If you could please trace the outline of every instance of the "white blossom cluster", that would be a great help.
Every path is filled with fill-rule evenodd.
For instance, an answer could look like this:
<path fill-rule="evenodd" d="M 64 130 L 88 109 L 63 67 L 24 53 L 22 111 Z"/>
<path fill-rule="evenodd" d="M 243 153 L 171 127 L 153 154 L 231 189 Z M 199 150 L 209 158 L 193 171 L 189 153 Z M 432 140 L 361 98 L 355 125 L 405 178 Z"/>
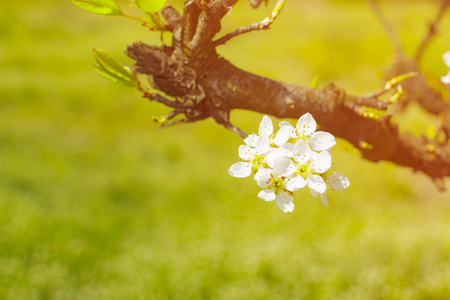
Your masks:
<path fill-rule="evenodd" d="M 293 212 L 294 204 L 292 196 L 294 192 L 307 186 L 314 197 L 320 196 L 323 204 L 328 206 L 326 192 L 327 187 L 331 190 L 342 190 L 348 188 L 350 184 L 349 180 L 343 175 L 331 170 L 332 163 L 330 150 L 336 143 L 334 136 L 329 133 L 321 131 L 316 131 L 316 122 L 310 113 L 305 113 L 298 121 L 295 128 L 288 122 L 284 121 L 279 124 L 280 128 L 277 133 L 274 132 L 272 121 L 268 116 L 264 116 L 257 134 L 250 134 L 244 141 L 245 145 L 239 146 L 239 157 L 245 162 L 238 162 L 230 167 L 229 174 L 235 177 L 241 178 L 248 177 L 253 173 L 257 183 L 262 189 L 257 196 L 266 201 L 274 201 L 283 212 Z"/>

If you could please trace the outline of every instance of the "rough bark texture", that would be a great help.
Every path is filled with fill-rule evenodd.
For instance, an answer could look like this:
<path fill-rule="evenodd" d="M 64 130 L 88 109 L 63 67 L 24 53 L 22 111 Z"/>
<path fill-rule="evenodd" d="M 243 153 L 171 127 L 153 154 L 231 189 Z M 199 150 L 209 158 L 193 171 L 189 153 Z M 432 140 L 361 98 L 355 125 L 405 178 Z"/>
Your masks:
<path fill-rule="evenodd" d="M 438 142 L 415 137 L 407 133 L 399 133 L 396 125 L 392 123 L 390 117 L 370 118 L 362 106 L 368 106 L 383 110 L 387 108 L 386 102 L 379 101 L 376 95 L 356 96 L 348 95 L 342 90 L 331 85 L 322 90 L 281 82 L 255 75 L 241 70 L 217 54 L 214 42 L 220 29 L 220 22 L 227 12 L 238 0 L 213 0 L 209 1 L 189 0 L 185 2 L 183 16 L 170 7 L 164 8 L 163 15 L 167 22 L 167 29 L 173 32 L 172 46 L 155 47 L 138 42 L 129 46 L 126 53 L 136 61 L 135 71 L 148 75 L 154 88 L 175 99 L 171 101 L 159 95 L 146 94 L 149 99 L 157 101 L 174 108 L 174 112 L 169 115 L 169 119 L 178 114 L 185 114 L 187 123 L 211 117 L 219 123 L 241 135 L 245 135 L 238 129 L 229 123 L 229 112 L 234 109 L 245 109 L 275 116 L 281 118 L 297 118 L 308 111 L 312 114 L 322 129 L 348 141 L 361 150 L 362 156 L 366 159 L 373 161 L 385 160 L 423 172 L 438 181 L 443 178 L 450 176 L 450 148 L 447 135 L 445 141 Z M 445 120 L 443 130 L 448 133 L 447 126 L 450 119 L 450 109 L 448 104 L 428 86 L 420 74 L 403 85 L 408 97 L 418 102 L 427 110 L 435 114 L 443 114 Z M 397 75 L 411 71 L 417 71 L 417 64 L 411 60 L 405 59 L 396 63 L 391 73 Z"/>

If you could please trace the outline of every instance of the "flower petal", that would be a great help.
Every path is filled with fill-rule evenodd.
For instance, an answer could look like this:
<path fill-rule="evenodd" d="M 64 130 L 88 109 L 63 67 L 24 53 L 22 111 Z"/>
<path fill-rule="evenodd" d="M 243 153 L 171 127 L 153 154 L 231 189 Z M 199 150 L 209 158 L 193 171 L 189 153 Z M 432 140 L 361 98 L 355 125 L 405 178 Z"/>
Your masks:
<path fill-rule="evenodd" d="M 293 125 L 286 121 L 283 121 L 279 123 L 280 128 L 284 127 L 288 127 L 289 129 L 290 137 L 293 138 L 297 137 L 297 135 L 295 127 Z"/>
<path fill-rule="evenodd" d="M 284 143 L 279 149 L 283 150 L 284 156 L 292 158 L 293 156 L 293 151 L 295 144 L 288 142 L 286 143 Z"/>
<path fill-rule="evenodd" d="M 269 136 L 265 135 L 267 134 L 261 134 L 255 141 L 255 148 L 258 153 L 259 154 L 263 155 L 269 152 L 270 148 L 270 141 Z"/>
<path fill-rule="evenodd" d="M 273 125 L 271 119 L 266 115 L 265 115 L 262 120 L 259 127 L 259 135 L 266 134 L 267 136 L 271 136 L 273 132 Z"/>
<path fill-rule="evenodd" d="M 322 204 L 328 207 L 328 204 L 326 192 L 325 192 L 321 194 L 320 193 L 321 199 Z"/>
<path fill-rule="evenodd" d="M 254 179 L 257 181 L 261 176 L 270 175 L 272 171 L 273 170 L 262 167 L 259 167 L 259 168 L 255 175 L 254 174 Z"/>
<path fill-rule="evenodd" d="M 326 192 L 322 193 L 319 193 L 313 190 L 310 190 L 310 191 L 314 198 L 318 198 L 316 197 L 319 196 L 321 197 L 321 200 L 322 204 L 328 207 L 328 204 Z"/>
<path fill-rule="evenodd" d="M 335 190 L 338 191 L 343 190 L 349 187 L 350 185 L 350 183 L 347 177 L 346 177 L 342 174 L 336 172 L 336 173 L 333 174 L 328 176 L 327 179 L 327 183 L 329 186 L 331 190 Z"/>
<path fill-rule="evenodd" d="M 296 177 L 289 179 L 287 179 L 286 188 L 289 191 L 294 192 L 301 189 L 306 186 L 306 182 L 304 178 L 301 176 L 296 176 Z"/>
<path fill-rule="evenodd" d="M 322 193 L 326 191 L 327 186 L 325 182 L 322 178 L 321 176 L 317 175 L 310 174 L 307 176 L 306 183 L 307 185 L 310 189 L 315 191 L 321 194 Z"/>
<path fill-rule="evenodd" d="M 280 128 L 275 137 L 275 138 L 272 139 L 272 142 L 278 146 L 280 146 L 287 142 L 289 140 L 290 136 L 290 128 L 286 126 Z"/>
<path fill-rule="evenodd" d="M 296 142 L 296 143 L 293 150 L 293 157 L 295 161 L 302 165 L 311 160 L 312 156 L 312 151 L 306 141 L 305 141 L 301 139 Z"/>
<path fill-rule="evenodd" d="M 229 168 L 229 170 L 228 171 L 230 175 L 238 178 L 242 178 L 247 177 L 251 174 L 252 170 L 252 165 L 248 163 L 244 162 L 239 162 L 234 164 Z"/>
<path fill-rule="evenodd" d="M 273 169 L 274 173 L 280 175 L 280 176 L 289 177 L 291 176 L 296 172 L 295 165 L 292 160 L 286 157 L 279 157 L 274 161 L 274 165 Z"/>
<path fill-rule="evenodd" d="M 272 176 L 269 174 L 265 174 L 263 175 L 258 177 L 257 182 L 258 186 L 262 188 L 267 188 L 270 184 L 271 186 L 272 180 Z"/>
<path fill-rule="evenodd" d="M 310 189 L 310 192 L 313 197 L 316 198 L 321 194 L 315 191 Z"/>
<path fill-rule="evenodd" d="M 267 189 L 263 190 L 258 193 L 258 197 L 266 201 L 271 201 L 275 200 L 276 196 L 275 192 L 271 189 Z"/>
<path fill-rule="evenodd" d="M 296 126 L 297 131 L 300 136 L 309 136 L 316 131 L 316 122 L 310 113 L 307 113 L 302 116 L 299 119 Z"/>
<path fill-rule="evenodd" d="M 255 142 L 258 137 L 258 135 L 254 134 L 250 134 L 244 139 L 244 143 L 248 146 L 253 147 L 255 146 Z"/>
<path fill-rule="evenodd" d="M 448 51 L 443 54 L 443 59 L 446 65 L 450 68 L 450 51 Z"/>
<path fill-rule="evenodd" d="M 446 76 L 442 76 L 441 78 L 441 82 L 445 84 L 450 84 L 450 71 Z"/>
<path fill-rule="evenodd" d="M 272 168 L 274 167 L 274 163 L 276 159 L 280 157 L 284 157 L 286 151 L 282 148 L 275 148 L 269 153 L 265 156 L 264 161 L 265 162 Z"/>
<path fill-rule="evenodd" d="M 331 134 L 326 132 L 320 131 L 319 131 L 312 134 L 310 142 L 311 144 L 311 148 L 314 150 L 319 151 L 323 151 L 328 149 L 332 147 L 336 144 L 336 140 L 334 136 Z"/>
<path fill-rule="evenodd" d="M 240 145 L 239 150 L 239 156 L 242 160 L 247 161 L 252 160 L 255 154 L 255 149 L 253 149 L 246 145 Z"/>
<path fill-rule="evenodd" d="M 292 212 L 294 208 L 293 198 L 286 193 L 282 191 L 280 191 L 276 197 L 275 201 L 277 206 L 284 212 L 286 213 L 288 212 Z"/>
<path fill-rule="evenodd" d="M 323 151 L 318 154 L 316 158 L 312 161 L 311 166 L 312 170 L 317 173 L 321 174 L 327 171 L 331 166 L 331 156 L 329 152 L 327 151 Z"/>

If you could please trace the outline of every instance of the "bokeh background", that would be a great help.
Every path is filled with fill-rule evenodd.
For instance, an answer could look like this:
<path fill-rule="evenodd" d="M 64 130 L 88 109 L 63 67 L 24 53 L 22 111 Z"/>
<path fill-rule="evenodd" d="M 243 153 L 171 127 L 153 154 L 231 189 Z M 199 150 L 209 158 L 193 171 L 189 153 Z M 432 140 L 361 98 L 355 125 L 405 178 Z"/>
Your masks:
<path fill-rule="evenodd" d="M 126 45 L 138 40 L 161 45 L 160 37 L 126 19 L 100 16 L 82 10 L 65 1 L 49 0 L 0 2 L 0 299 L 448 299 L 450 292 L 450 192 L 440 193 L 427 177 L 386 162 L 375 163 L 364 161 L 346 141 L 339 139 L 333 150 L 334 166 L 351 180 L 349 190 L 328 193 L 330 208 L 325 207 L 306 190 L 295 193 L 295 212 L 285 215 L 272 203 L 266 203 L 256 196 L 259 189 L 251 178 L 239 179 L 229 176 L 227 170 L 238 158 L 239 137 L 210 121 L 159 130 L 151 118 L 168 112 L 166 108 L 143 100 L 137 91 L 109 82 L 94 71 L 91 47 L 105 49 L 123 63 L 131 65 L 132 61 L 123 54 Z M 392 61 L 392 48 L 385 33 L 363 1 L 330 1 L 288 0 L 284 11 L 269 31 L 252 33 L 234 39 L 219 49 L 222 55 L 243 69 L 276 79 L 307 85 L 318 75 L 322 87 L 331 81 L 351 93 L 367 93 L 381 86 L 384 72 Z M 406 53 L 413 54 L 437 11 L 437 3 L 432 1 L 383 1 L 381 6 L 401 37 Z M 441 55 L 450 48 L 450 17 L 448 13 L 440 26 L 441 30 L 425 53 L 422 68 L 435 84 L 448 70 Z M 251 10 L 247 2 L 242 0 L 224 20 L 223 33 L 264 18 L 271 9 Z M 438 122 L 413 104 L 399 119 L 401 129 L 427 135 Z M 232 121 L 247 132 L 256 131 L 262 116 L 253 112 L 237 111 L 232 114 Z M 182 0 L 167 2 L 181 9 Z"/>

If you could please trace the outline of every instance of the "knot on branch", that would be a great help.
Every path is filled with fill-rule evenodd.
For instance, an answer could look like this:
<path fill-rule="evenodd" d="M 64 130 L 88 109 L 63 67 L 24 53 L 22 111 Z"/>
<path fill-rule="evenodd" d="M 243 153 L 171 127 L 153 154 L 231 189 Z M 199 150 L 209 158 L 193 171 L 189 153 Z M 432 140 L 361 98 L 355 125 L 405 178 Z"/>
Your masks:
<path fill-rule="evenodd" d="M 126 54 L 137 62 L 134 67 L 135 72 L 139 74 L 146 74 L 151 84 L 154 88 L 162 91 L 171 97 L 182 98 L 183 100 L 198 103 L 205 97 L 202 86 L 197 81 L 197 75 L 195 69 L 191 67 L 186 59 L 181 59 L 173 57 L 173 47 L 161 46 L 163 47 L 150 46 L 141 42 L 131 44 L 127 49 Z"/>
<path fill-rule="evenodd" d="M 334 100 L 335 104 L 341 104 L 345 102 L 347 97 L 345 90 L 337 87 L 332 83 L 329 83 L 324 89 L 325 92 L 331 92 L 335 94 Z"/>

